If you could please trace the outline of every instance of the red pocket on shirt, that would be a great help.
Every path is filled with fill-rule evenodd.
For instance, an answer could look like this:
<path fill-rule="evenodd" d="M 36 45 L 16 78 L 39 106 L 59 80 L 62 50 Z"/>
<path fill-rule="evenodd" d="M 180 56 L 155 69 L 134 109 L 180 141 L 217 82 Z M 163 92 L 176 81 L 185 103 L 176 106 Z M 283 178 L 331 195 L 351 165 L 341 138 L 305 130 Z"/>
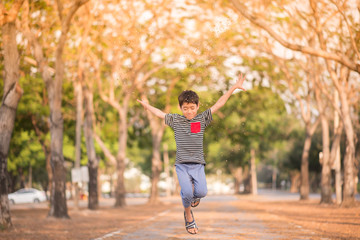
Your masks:
<path fill-rule="evenodd" d="M 192 123 L 191 124 L 191 133 L 197 133 L 201 131 L 201 123 L 199 122 L 194 122 Z"/>

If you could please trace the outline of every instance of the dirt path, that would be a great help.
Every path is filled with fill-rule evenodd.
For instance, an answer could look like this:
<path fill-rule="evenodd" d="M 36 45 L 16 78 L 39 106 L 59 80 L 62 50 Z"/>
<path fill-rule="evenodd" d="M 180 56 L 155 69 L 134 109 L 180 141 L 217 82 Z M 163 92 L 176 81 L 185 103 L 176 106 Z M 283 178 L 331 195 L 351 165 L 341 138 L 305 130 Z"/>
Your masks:
<path fill-rule="evenodd" d="M 101 199 L 101 208 L 93 212 L 84 208 L 75 211 L 68 203 L 70 219 L 55 219 L 46 217 L 48 210 L 47 205 L 18 205 L 12 206 L 12 217 L 15 230 L 8 232 L 0 232 L 0 240 L 34 239 L 38 240 L 51 239 L 97 239 L 101 240 L 122 239 L 202 239 L 333 239 L 360 239 L 360 206 L 346 209 L 331 205 L 318 205 L 318 198 L 303 202 L 278 194 L 265 196 L 209 196 L 202 200 L 200 205 L 193 210 L 195 218 L 199 228 L 199 234 L 191 235 L 187 233 L 184 226 L 183 212 L 180 197 L 160 198 L 163 204 L 157 205 L 146 205 L 146 199 L 127 199 L 128 206 L 120 209 L 112 207 L 114 199 Z"/>
<path fill-rule="evenodd" d="M 186 232 L 184 227 L 183 212 L 180 204 L 165 210 L 139 223 L 136 227 L 120 229 L 104 235 L 97 240 L 122 239 L 126 240 L 137 239 L 141 240 L 150 239 L 158 240 L 167 239 L 270 239 L 351 239 L 351 235 L 345 234 L 341 238 L 341 234 L 328 233 L 324 232 L 320 229 L 307 228 L 301 225 L 292 218 L 288 219 L 282 215 L 280 211 L 276 212 L 276 208 L 285 209 L 288 211 L 299 206 L 291 206 L 292 202 L 281 202 L 267 201 L 263 198 L 253 197 L 217 196 L 209 196 L 202 201 L 200 206 L 192 210 L 199 228 L 199 234 L 195 235 L 191 235 Z M 299 210 L 304 212 L 304 207 L 316 207 L 318 204 L 309 202 L 309 206 L 304 205 Z M 290 204 L 285 208 L 280 206 L 285 204 Z M 355 234 L 352 239 L 356 239 Z M 293 203 L 299 204 L 297 201 Z M 267 207 L 269 204 L 271 208 Z"/>
<path fill-rule="evenodd" d="M 263 234 L 268 228 L 255 215 L 246 213 L 235 206 L 234 204 L 238 199 L 233 196 L 223 196 L 221 197 L 209 197 L 203 201 L 198 207 L 193 209 L 194 215 L 199 228 L 199 234 L 192 236 L 185 231 L 182 207 L 179 205 L 164 211 L 142 222 L 138 228 L 129 230 L 125 229 L 121 229 L 105 235 L 96 239 L 102 240 L 105 239 L 122 239 L 126 240 L 137 239 L 141 240 L 150 239 L 158 240 L 167 239 L 279 239 L 280 235 L 276 233 L 267 234 Z"/>

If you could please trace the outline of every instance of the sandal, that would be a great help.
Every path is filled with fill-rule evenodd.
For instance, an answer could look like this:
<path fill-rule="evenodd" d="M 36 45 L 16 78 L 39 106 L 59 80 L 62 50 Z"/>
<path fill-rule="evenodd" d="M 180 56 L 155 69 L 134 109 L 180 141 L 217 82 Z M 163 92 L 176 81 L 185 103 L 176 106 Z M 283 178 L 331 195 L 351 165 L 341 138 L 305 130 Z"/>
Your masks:
<path fill-rule="evenodd" d="M 193 220 L 192 222 L 188 222 L 186 218 L 186 214 L 184 210 L 184 212 L 185 226 L 188 233 L 193 234 L 197 234 L 195 231 L 194 233 L 189 231 L 189 229 L 197 229 L 198 231 L 198 228 L 195 222 L 195 221 L 192 211 L 191 212 L 191 213 Z"/>
<path fill-rule="evenodd" d="M 191 203 L 191 207 L 193 207 L 193 208 L 198 206 L 200 202 L 200 198 L 195 198 Z"/>

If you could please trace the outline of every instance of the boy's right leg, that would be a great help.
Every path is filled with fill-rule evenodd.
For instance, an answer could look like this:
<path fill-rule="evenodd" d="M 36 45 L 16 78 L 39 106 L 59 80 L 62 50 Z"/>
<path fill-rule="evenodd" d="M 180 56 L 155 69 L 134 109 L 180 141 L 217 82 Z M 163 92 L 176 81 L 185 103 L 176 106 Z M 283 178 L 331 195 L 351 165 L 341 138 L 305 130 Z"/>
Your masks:
<path fill-rule="evenodd" d="M 185 164 L 176 164 L 175 167 L 176 167 L 176 171 L 180 187 L 181 187 L 181 192 L 180 192 L 184 208 L 185 208 L 189 207 L 194 197 L 193 188 L 192 177 L 188 174 L 188 170 Z"/>
<path fill-rule="evenodd" d="M 194 196 L 193 193 L 193 185 L 191 176 L 188 174 L 186 166 L 182 164 L 176 164 L 175 167 L 176 167 L 176 171 L 178 178 L 179 184 L 181 188 L 181 192 L 180 192 L 184 209 L 186 220 L 187 222 L 191 222 L 194 220 L 191 213 L 191 200 L 192 202 Z M 188 229 L 189 232 L 194 234 L 198 232 L 198 228 L 192 228 Z"/>

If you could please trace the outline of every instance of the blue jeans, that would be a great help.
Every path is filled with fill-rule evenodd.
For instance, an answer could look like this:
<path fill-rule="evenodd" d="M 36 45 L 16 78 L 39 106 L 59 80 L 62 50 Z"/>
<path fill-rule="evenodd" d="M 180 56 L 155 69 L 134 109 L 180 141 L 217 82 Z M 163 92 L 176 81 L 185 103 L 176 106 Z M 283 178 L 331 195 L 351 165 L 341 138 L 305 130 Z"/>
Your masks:
<path fill-rule="evenodd" d="M 205 176 L 204 165 L 202 164 L 175 164 L 178 179 L 181 189 L 181 196 L 183 205 L 185 208 L 189 207 L 194 198 L 202 198 L 206 196 L 207 192 L 207 185 Z M 192 188 L 194 184 L 194 189 Z"/>

